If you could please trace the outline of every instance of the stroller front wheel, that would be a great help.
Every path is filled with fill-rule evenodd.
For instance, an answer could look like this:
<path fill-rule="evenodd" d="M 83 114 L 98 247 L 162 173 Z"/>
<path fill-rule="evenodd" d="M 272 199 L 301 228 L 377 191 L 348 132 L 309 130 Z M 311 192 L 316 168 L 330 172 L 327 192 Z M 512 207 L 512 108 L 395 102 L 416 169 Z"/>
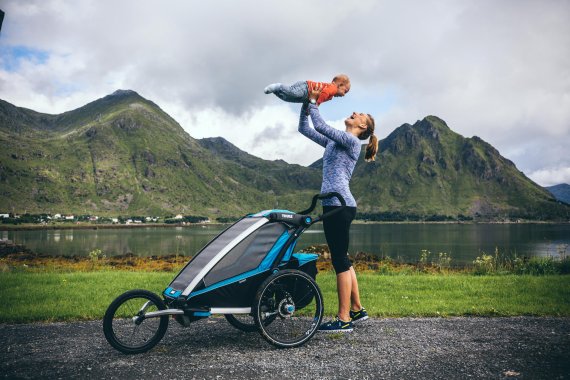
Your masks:
<path fill-rule="evenodd" d="M 146 290 L 136 289 L 124 293 L 118 297 L 111 303 L 106 312 L 103 321 L 103 328 L 106 339 L 114 348 L 126 354 L 132 354 L 141 353 L 149 350 L 155 346 L 162 338 L 165 334 L 168 326 L 169 315 L 165 315 L 153 318 L 144 318 L 145 314 L 150 312 L 167 309 L 162 299 L 155 294 Z"/>
<path fill-rule="evenodd" d="M 316 332 L 321 322 L 323 313 L 323 304 L 321 291 L 316 283 L 310 276 L 299 270 L 290 269 L 277 272 L 269 276 L 258 289 L 255 298 L 253 312 L 255 321 L 262 336 L 270 343 L 280 348 L 287 348 L 300 346 L 310 340 Z"/>

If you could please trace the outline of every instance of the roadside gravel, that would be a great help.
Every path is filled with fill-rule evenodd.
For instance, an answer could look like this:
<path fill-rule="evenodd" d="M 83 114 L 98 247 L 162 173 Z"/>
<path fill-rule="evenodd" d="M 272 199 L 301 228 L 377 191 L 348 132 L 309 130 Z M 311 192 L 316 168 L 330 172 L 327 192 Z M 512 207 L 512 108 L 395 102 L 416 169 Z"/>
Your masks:
<path fill-rule="evenodd" d="M 194 323 L 185 329 L 172 320 L 164 339 L 150 352 L 138 355 L 123 355 L 109 346 L 104 338 L 100 321 L 42 324 L 0 325 L 0 376 L 4 378 L 86 378 L 125 379 L 148 378 L 189 379 L 337 379 L 466 378 L 482 378 L 559 379 L 570 378 L 570 318 L 551 318 L 518 317 L 514 318 L 420 318 L 372 319 L 357 326 L 352 334 L 319 334 L 303 347 L 295 349 L 277 349 L 268 344 L 258 333 L 243 333 L 233 328 L 222 318 L 212 318 Z"/>

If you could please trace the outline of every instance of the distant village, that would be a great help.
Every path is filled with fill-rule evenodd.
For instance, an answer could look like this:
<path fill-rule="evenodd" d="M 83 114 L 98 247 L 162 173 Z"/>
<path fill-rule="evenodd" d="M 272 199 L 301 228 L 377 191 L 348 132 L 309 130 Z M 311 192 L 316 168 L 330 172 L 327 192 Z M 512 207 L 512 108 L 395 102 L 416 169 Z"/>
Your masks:
<path fill-rule="evenodd" d="M 163 217 L 155 216 L 131 216 L 103 217 L 91 215 L 59 214 L 61 213 L 51 214 L 47 213 L 37 214 L 28 214 L 0 213 L 0 223 L 5 224 L 40 224 L 44 225 L 51 224 L 69 223 L 82 224 L 105 224 L 130 225 L 156 223 L 169 224 L 180 224 L 182 225 L 200 223 L 211 223 L 210 219 L 206 217 L 200 216 L 184 215 L 180 214 Z"/>

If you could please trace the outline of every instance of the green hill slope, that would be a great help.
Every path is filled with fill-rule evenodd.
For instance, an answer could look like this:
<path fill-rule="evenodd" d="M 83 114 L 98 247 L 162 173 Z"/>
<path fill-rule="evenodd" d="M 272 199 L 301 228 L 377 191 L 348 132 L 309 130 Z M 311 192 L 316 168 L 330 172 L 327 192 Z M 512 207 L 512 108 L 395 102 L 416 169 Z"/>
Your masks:
<path fill-rule="evenodd" d="M 283 195 L 300 190 L 308 190 L 314 192 L 319 190 L 321 185 L 321 171 L 313 168 L 309 168 L 294 164 L 289 164 L 282 160 L 269 161 L 261 159 L 241 150 L 220 136 L 213 138 L 204 138 L 197 141 L 201 146 L 227 161 L 233 172 L 236 173 L 246 181 L 258 189 L 269 189 L 279 195 Z"/>
<path fill-rule="evenodd" d="M 61 212 L 115 214 L 160 214 L 179 212 L 207 215 L 238 215 L 253 211 L 261 207 L 272 207 L 279 202 L 302 208 L 302 203 L 289 194 L 279 197 L 279 191 L 261 186 L 264 182 L 250 181 L 254 169 L 238 171 L 234 163 L 205 149 L 155 104 L 141 97 L 133 91 L 118 91 L 112 94 L 73 111 L 58 115 L 48 115 L 16 107 L 6 102 L 0 102 L 0 144 L 7 147 L 0 152 L 0 209 L 18 212 Z"/>
<path fill-rule="evenodd" d="M 261 159 L 244 152 L 222 138 L 193 139 L 168 115 L 154 103 L 129 90 L 121 90 L 74 110 L 55 116 L 17 107 L 0 99 L 0 201 L 0 212 L 69 213 L 108 215 L 161 215 L 177 213 L 210 216 L 236 216 L 261 209 L 277 207 L 295 210 L 305 208 L 311 195 L 319 191 L 321 178 L 321 160 L 308 167 L 289 164 L 281 160 L 271 161 Z M 363 216 L 380 219 L 425 218 L 435 215 L 456 218 L 494 218 L 569 219 L 570 207 L 556 201 L 550 193 L 530 180 L 490 145 L 477 137 L 466 138 L 454 132 L 439 118 L 430 116 L 412 125 L 404 124 L 380 142 L 380 152 L 375 163 L 358 162 L 351 185 Z"/>
<path fill-rule="evenodd" d="M 413 214 L 427 216 L 435 214 L 456 218 L 461 216 L 491 218 L 529 218 L 533 219 L 568 218 L 570 209 L 557 202 L 548 191 L 533 182 L 517 169 L 513 163 L 500 155 L 496 149 L 478 137 L 466 138 L 452 131 L 444 121 L 434 116 L 429 116 L 413 125 L 405 124 L 395 130 L 385 139 L 380 142 L 380 153 L 375 162 L 369 164 L 361 160 L 355 170 L 352 186 L 353 192 L 364 212 Z"/>

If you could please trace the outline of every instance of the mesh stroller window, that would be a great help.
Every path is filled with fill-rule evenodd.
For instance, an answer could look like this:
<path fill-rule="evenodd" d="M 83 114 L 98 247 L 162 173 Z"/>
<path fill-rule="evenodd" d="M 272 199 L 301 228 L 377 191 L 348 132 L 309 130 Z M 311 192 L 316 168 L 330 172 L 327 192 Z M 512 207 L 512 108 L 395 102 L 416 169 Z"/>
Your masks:
<path fill-rule="evenodd" d="M 227 245 L 239 235 L 246 230 L 251 227 L 261 219 L 258 218 L 244 218 L 229 228 L 212 241 L 197 254 L 186 266 L 171 283 L 170 286 L 176 289 L 183 289 L 190 284 L 191 280 L 195 278 L 204 267 Z"/>
<path fill-rule="evenodd" d="M 280 223 L 273 223 L 264 226 L 257 230 L 226 254 L 211 270 L 204 279 L 205 285 L 209 286 L 213 284 L 257 268 L 276 242 L 286 230 L 286 226 Z"/>

